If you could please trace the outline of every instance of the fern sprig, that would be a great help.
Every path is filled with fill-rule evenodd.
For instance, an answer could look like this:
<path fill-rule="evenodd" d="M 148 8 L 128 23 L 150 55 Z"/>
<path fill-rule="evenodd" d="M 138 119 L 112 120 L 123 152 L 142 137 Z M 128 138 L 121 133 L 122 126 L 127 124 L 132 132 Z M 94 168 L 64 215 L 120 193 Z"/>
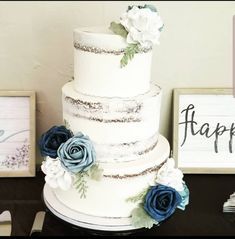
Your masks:
<path fill-rule="evenodd" d="M 88 176 L 87 172 L 80 172 L 76 174 L 76 178 L 74 182 L 74 185 L 76 189 L 77 189 L 80 194 L 80 198 L 86 198 L 86 193 L 88 188 L 87 183 L 86 177 Z"/>
<path fill-rule="evenodd" d="M 124 54 L 120 62 L 121 63 L 121 67 L 125 67 L 128 63 L 129 61 L 133 59 L 135 54 L 139 52 L 139 45 L 137 44 L 130 44 L 125 48 L 124 53 Z"/>

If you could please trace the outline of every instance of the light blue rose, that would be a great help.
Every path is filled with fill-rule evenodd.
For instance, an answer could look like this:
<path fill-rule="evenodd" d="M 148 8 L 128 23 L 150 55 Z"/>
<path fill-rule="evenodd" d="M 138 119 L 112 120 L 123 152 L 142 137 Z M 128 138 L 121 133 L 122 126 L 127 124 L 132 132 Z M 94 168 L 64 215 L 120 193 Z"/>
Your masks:
<path fill-rule="evenodd" d="M 65 143 L 61 144 L 57 152 L 58 156 L 61 161 L 63 167 L 69 171 L 73 173 L 77 173 L 79 172 L 86 171 L 95 163 L 96 155 L 94 147 L 91 141 L 88 136 L 83 135 L 80 131 L 79 133 L 78 133 L 74 136 L 66 141 Z"/>
<path fill-rule="evenodd" d="M 182 210 L 185 210 L 185 206 L 189 204 L 189 190 L 186 184 L 184 183 L 183 182 L 184 190 L 180 192 L 179 193 L 182 199 L 181 203 L 178 205 L 178 208 Z"/>

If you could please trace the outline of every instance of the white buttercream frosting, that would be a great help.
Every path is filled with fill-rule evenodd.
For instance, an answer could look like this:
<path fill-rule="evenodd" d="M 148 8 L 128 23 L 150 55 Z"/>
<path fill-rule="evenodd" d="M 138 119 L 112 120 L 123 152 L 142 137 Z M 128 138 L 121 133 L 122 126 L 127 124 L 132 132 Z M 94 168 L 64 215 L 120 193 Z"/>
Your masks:
<path fill-rule="evenodd" d="M 128 217 L 131 215 L 131 211 L 136 207 L 136 203 L 127 202 L 128 197 L 132 197 L 148 187 L 149 185 L 153 185 L 156 179 L 157 169 L 151 170 L 161 165 L 169 156 L 170 149 L 168 141 L 162 136 L 160 136 L 158 146 L 151 152 L 141 156 L 133 162 L 109 163 L 100 163 L 99 165 L 103 170 L 103 176 L 99 182 L 88 178 L 87 181 L 88 190 L 87 188 L 86 198 L 80 198 L 80 194 L 73 188 L 66 192 L 58 188 L 54 190 L 54 192 L 59 201 L 68 207 L 79 212 L 89 215 L 105 217 Z M 124 177 L 112 177 L 118 175 Z M 96 161 L 100 161 L 98 157 Z"/>
<path fill-rule="evenodd" d="M 93 142 L 97 151 L 97 154 L 101 161 L 106 162 L 111 160 L 120 161 L 126 161 L 135 160 L 137 156 L 143 154 L 146 150 L 150 151 L 156 146 L 158 137 L 158 131 L 160 115 L 161 95 L 161 89 L 152 83 L 150 91 L 145 94 L 134 97 L 119 98 L 115 98 L 88 96 L 77 92 L 74 90 L 73 81 L 64 85 L 62 90 L 63 94 L 63 117 L 68 126 L 75 134 L 80 131 L 89 136 Z"/>
<path fill-rule="evenodd" d="M 74 29 L 74 33 L 73 34 L 74 38 L 74 42 L 78 43 L 82 45 L 94 47 L 103 49 L 112 50 L 118 50 L 126 48 L 127 44 L 125 39 L 122 37 L 113 33 L 110 29 L 109 31 L 109 26 L 94 26 L 92 27 L 82 27 Z"/>
<path fill-rule="evenodd" d="M 146 53 L 137 53 L 126 67 L 120 68 L 120 61 L 123 56 L 123 53 L 119 55 L 111 54 L 89 52 L 74 48 L 74 69 L 75 89 L 79 92 L 89 95 L 107 97 L 130 97 L 145 93 L 149 90 L 149 86 L 151 70 L 152 54 L 151 50 Z M 127 44 L 125 39 L 120 36 L 113 33 L 109 30 L 107 25 L 107 29 L 98 27 L 96 28 L 82 28 L 74 30 L 74 44 L 78 43 L 84 46 L 91 46 L 104 49 L 118 50 L 126 48 Z"/>

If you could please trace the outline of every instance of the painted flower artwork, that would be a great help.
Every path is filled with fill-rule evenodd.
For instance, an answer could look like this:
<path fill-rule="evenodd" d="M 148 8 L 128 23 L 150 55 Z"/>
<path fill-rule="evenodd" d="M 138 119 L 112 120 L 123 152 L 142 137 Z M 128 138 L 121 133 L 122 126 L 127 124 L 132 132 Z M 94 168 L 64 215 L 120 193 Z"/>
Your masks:
<path fill-rule="evenodd" d="M 21 147 L 16 147 L 15 151 L 10 154 L 6 155 L 5 159 L 1 160 L 0 163 L 0 169 L 4 169 L 3 168 L 10 170 L 19 169 L 27 169 L 29 165 L 29 144 L 26 138 L 24 143 L 23 143 Z"/>
<path fill-rule="evenodd" d="M 30 161 L 30 113 L 29 109 L 30 103 L 29 97 L 19 97 L 16 96 L 12 97 L 0 97 L 0 176 L 2 172 L 6 172 L 26 171 L 29 169 Z"/>

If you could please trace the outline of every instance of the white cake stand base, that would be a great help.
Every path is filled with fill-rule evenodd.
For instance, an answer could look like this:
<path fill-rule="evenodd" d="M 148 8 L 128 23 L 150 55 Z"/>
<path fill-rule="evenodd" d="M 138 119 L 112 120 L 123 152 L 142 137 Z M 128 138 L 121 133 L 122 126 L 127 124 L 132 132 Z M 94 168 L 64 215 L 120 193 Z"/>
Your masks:
<path fill-rule="evenodd" d="M 68 207 L 58 200 L 52 189 L 46 184 L 45 185 L 43 191 L 43 195 L 44 201 L 48 209 L 57 217 L 73 225 L 89 229 L 107 231 L 126 231 L 135 230 L 138 228 L 136 228 L 131 225 L 130 218 L 112 217 L 99 217 L 85 214 L 74 210 Z"/>

